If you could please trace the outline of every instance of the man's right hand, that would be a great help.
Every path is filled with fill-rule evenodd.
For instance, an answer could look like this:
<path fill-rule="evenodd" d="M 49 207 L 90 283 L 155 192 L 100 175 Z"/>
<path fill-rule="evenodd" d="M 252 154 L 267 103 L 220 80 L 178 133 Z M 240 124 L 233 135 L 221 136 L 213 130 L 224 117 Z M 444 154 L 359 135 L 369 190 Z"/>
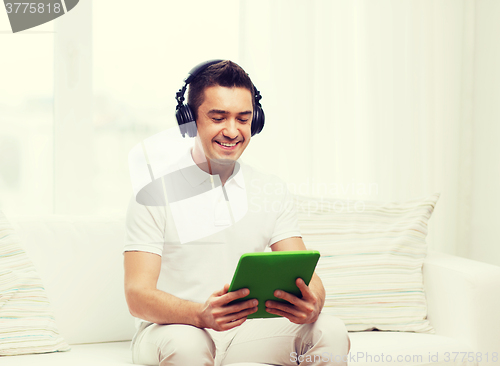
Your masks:
<path fill-rule="evenodd" d="M 200 328 L 210 328 L 218 331 L 222 331 L 230 329 L 240 325 L 246 320 L 248 315 L 257 311 L 258 300 L 252 299 L 240 303 L 228 305 L 231 301 L 245 297 L 249 294 L 249 289 L 240 289 L 240 290 L 228 293 L 229 284 L 226 284 L 222 290 L 214 292 L 202 306 L 199 316 L 200 324 Z"/>

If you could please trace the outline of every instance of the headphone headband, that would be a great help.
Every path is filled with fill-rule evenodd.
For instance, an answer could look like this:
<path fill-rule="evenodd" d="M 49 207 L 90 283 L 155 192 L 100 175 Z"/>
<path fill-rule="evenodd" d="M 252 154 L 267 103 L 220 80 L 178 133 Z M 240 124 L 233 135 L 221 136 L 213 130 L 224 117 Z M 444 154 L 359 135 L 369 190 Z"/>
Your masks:
<path fill-rule="evenodd" d="M 213 59 L 200 63 L 189 71 L 188 75 L 184 80 L 184 84 L 176 94 L 175 98 L 178 103 L 176 107 L 176 118 L 183 138 L 187 132 L 189 137 L 195 137 L 197 133 L 194 115 L 188 104 L 184 104 L 184 95 L 188 85 L 190 83 L 202 72 L 211 65 L 224 61 L 220 59 Z M 254 91 L 254 96 L 255 106 L 251 126 L 251 135 L 254 136 L 256 134 L 260 133 L 264 126 L 265 116 L 260 103 L 261 96 L 260 93 L 253 83 L 252 84 Z"/>

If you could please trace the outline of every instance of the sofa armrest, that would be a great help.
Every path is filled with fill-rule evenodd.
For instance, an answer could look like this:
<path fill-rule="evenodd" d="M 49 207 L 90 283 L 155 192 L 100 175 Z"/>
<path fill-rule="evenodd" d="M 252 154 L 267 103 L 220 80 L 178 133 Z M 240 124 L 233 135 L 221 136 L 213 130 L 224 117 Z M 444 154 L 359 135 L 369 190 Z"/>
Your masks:
<path fill-rule="evenodd" d="M 439 335 L 448 336 L 469 345 L 477 352 L 481 352 L 483 360 L 479 365 L 500 365 L 500 360 L 491 363 L 492 353 L 496 352 L 500 358 L 500 267 L 460 257 L 433 251 L 429 251 L 423 266 L 424 287 L 427 299 L 428 311 L 428 319 Z M 487 356 L 489 362 L 485 362 Z"/>

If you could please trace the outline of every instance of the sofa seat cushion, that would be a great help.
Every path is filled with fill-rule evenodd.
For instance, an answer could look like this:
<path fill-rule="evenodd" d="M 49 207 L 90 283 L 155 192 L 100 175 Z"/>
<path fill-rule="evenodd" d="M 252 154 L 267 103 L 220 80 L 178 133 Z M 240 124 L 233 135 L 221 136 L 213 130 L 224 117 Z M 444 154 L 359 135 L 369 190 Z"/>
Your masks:
<path fill-rule="evenodd" d="M 397 365 L 420 365 L 445 366 L 457 365 L 468 366 L 477 365 L 477 362 L 468 362 L 466 352 L 474 352 L 469 346 L 462 344 L 451 338 L 434 334 L 428 334 L 408 332 L 397 332 L 371 331 L 369 332 L 349 332 L 349 336 L 351 341 L 351 347 L 348 362 L 349 365 L 363 366 L 372 365 L 382 366 Z M 465 356 L 465 361 L 461 358 Z"/>
<path fill-rule="evenodd" d="M 133 365 L 131 357 L 130 345 L 130 341 L 124 342 L 113 342 L 89 344 L 71 345 L 71 351 L 67 352 L 39 354 L 35 355 L 5 356 L 5 361 L 10 366 L 26 366 L 30 365 L 45 366 L 114 366 L 118 366 Z"/>
<path fill-rule="evenodd" d="M 456 341 L 451 338 L 432 334 L 372 331 L 370 332 L 349 332 L 351 343 L 351 349 L 348 364 L 360 366 L 375 365 L 379 366 L 412 365 L 453 366 L 457 365 L 466 366 L 478 365 L 476 362 L 467 362 L 467 354 L 462 362 L 463 352 L 473 352 L 469 347 Z M 28 365 L 47 366 L 119 366 L 132 365 L 130 346 L 130 341 L 75 345 L 71 345 L 71 352 L 66 352 L 32 355 L 10 356 L 4 357 L 9 366 L 24 366 Z M 246 363 L 237 363 L 230 366 L 256 366 L 262 364 Z M 449 360 L 445 361 L 449 352 Z M 398 363 L 398 356 L 402 361 Z"/>
<path fill-rule="evenodd" d="M 32 355 L 10 356 L 4 357 L 5 361 L 9 361 L 8 366 L 27 366 L 31 365 L 44 366 L 125 366 L 133 365 L 131 357 L 130 341 L 124 342 L 112 342 L 88 344 L 71 345 L 71 352 L 49 353 Z M 263 364 L 251 363 L 238 363 L 233 366 L 260 366 Z"/>

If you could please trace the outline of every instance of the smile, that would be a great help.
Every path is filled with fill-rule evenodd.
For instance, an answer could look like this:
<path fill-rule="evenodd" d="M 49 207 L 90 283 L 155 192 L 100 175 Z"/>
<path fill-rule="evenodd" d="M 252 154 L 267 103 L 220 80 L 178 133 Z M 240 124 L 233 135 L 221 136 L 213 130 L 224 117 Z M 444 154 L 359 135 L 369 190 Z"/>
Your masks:
<path fill-rule="evenodd" d="M 232 143 L 227 143 L 216 141 L 215 142 L 224 149 L 232 149 L 236 147 L 236 145 L 240 142 Z"/>

